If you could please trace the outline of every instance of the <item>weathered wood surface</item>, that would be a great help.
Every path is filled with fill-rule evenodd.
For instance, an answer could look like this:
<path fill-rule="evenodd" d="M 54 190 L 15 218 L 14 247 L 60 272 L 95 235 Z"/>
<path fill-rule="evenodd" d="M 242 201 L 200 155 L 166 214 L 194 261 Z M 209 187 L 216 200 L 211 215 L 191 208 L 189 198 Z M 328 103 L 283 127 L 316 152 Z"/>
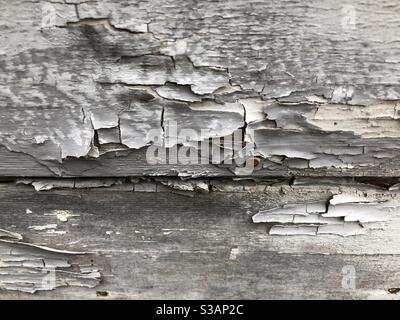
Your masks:
<path fill-rule="evenodd" d="M 199 298 L 217 299 L 222 298 L 266 299 L 279 298 L 362 298 L 395 299 L 394 289 L 399 287 L 399 244 L 400 213 L 395 211 L 385 230 L 370 230 L 364 235 L 344 237 L 333 235 L 303 236 L 271 236 L 267 234 L 267 225 L 251 223 L 251 216 L 260 210 L 295 202 L 323 200 L 341 192 L 360 192 L 369 196 L 398 198 L 398 192 L 358 184 L 339 187 L 331 185 L 290 186 L 286 184 L 270 186 L 263 193 L 230 187 L 230 182 L 208 193 L 197 192 L 173 193 L 174 189 L 164 189 L 158 192 L 123 191 L 119 188 L 59 189 L 37 192 L 32 187 L 7 183 L 0 184 L 0 199 L 2 210 L 0 224 L 4 230 L 21 234 L 27 243 L 65 250 L 91 252 L 82 256 L 57 254 L 58 259 L 66 259 L 73 266 L 100 272 L 101 283 L 94 288 L 85 288 L 79 279 L 53 291 L 37 291 L 34 298 L 137 298 Z M 0 297 L 28 299 L 33 295 L 19 291 L 1 290 Z M 19 245 L 0 242 L 2 255 L 9 250 L 15 254 Z M 17 268 L 0 266 L 0 282 Z M 355 270 L 355 287 L 346 285 L 348 270 Z M 69 271 L 72 267 L 56 267 L 57 284 L 62 285 L 62 269 Z M 44 261 L 56 255 L 42 252 Z M 36 265 L 36 274 L 44 267 Z M 33 278 L 30 272 L 27 282 Z M 32 249 L 25 254 L 32 255 Z M 27 272 L 28 266 L 20 272 Z"/>
<path fill-rule="evenodd" d="M 400 217 L 399 181 L 400 171 L 400 3 L 396 0 L 311 0 L 189 1 L 167 0 L 50 0 L 0 0 L 0 279 L 0 298 L 229 298 L 396 298 L 399 291 Z"/>
<path fill-rule="evenodd" d="M 159 175 L 219 176 L 234 175 L 231 170 L 212 164 L 187 163 L 150 165 L 145 155 L 147 147 L 155 142 L 149 131 L 160 134 L 158 144 L 169 146 L 177 144 L 198 148 L 198 142 L 211 138 L 229 136 L 238 130 L 242 132 L 239 145 L 254 141 L 255 147 L 249 155 L 263 158 L 254 175 L 346 175 L 399 176 L 398 166 L 392 166 L 399 161 L 399 129 L 398 125 L 400 57 L 399 36 L 400 32 L 399 5 L 396 0 L 374 1 L 369 0 L 279 1 L 135 1 L 12 1 L 1 0 L 0 70 L 0 142 L 4 147 L 0 154 L 0 169 L 6 176 L 96 176 Z M 188 142 L 179 134 L 183 129 L 207 130 L 202 137 L 191 136 Z M 168 126 L 176 122 L 178 133 L 173 133 Z M 228 153 L 228 159 L 236 158 Z"/>

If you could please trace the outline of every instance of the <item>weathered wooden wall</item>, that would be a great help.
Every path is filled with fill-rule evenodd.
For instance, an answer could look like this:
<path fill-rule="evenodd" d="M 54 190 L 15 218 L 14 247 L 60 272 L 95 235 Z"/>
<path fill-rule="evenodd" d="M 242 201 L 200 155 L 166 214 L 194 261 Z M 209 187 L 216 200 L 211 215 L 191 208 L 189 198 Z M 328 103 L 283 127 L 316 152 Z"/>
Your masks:
<path fill-rule="evenodd" d="M 398 196 L 400 169 L 400 3 L 395 0 L 321 0 L 202 1 L 154 0 L 58 0 L 12 1 L 0 0 L 0 273 L 0 298 L 375 298 L 393 298 L 400 287 L 398 274 L 400 202 Z M 355 271 L 350 287 L 345 283 L 347 270 Z M 242 164 L 254 164 L 249 171 Z M 202 153 L 207 145 L 211 153 Z"/>

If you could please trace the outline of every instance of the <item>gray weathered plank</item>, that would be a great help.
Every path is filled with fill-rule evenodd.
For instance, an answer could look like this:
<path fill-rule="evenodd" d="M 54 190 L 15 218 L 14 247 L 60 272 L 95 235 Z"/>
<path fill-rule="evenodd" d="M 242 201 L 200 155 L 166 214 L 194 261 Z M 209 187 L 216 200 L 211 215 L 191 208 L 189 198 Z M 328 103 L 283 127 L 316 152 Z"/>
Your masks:
<path fill-rule="evenodd" d="M 338 187 L 332 185 L 310 186 L 272 186 L 265 192 L 226 192 L 194 193 L 192 197 L 168 192 L 136 192 L 105 188 L 83 189 L 57 189 L 44 192 L 35 192 L 32 187 L 2 183 L 0 187 L 0 200 L 3 210 L 0 219 L 2 229 L 22 234 L 26 242 L 58 249 L 91 252 L 92 263 L 100 270 L 102 281 L 100 285 L 92 289 L 70 286 L 50 292 L 38 292 L 34 298 L 101 298 L 96 295 L 97 290 L 108 292 L 108 298 L 222 298 L 268 299 L 273 298 L 396 298 L 388 289 L 398 287 L 399 228 L 400 214 L 395 214 L 385 230 L 370 230 L 366 235 L 343 237 L 331 235 L 282 237 L 267 235 L 266 226 L 251 223 L 251 216 L 259 210 L 297 201 L 326 199 L 329 195 L 339 193 Z M 359 185 L 342 186 L 342 191 L 357 190 L 365 192 L 370 196 L 385 197 L 388 191 Z M 342 286 L 344 277 L 354 267 L 357 287 Z M 11 291 L 0 291 L 1 298 L 17 297 L 25 299 L 33 296 Z M 37 228 L 49 224 L 57 224 L 53 229 Z M 68 220 L 60 219 L 60 211 Z M 397 191 L 388 197 L 398 197 Z"/>

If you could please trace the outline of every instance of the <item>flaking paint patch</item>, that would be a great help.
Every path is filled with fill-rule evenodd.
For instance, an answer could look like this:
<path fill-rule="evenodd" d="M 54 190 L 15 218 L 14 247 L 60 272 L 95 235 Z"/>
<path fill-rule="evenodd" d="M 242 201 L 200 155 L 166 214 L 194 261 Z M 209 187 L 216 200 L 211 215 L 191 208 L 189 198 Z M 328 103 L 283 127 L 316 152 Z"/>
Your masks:
<path fill-rule="evenodd" d="M 40 245 L 31 244 L 23 241 L 22 235 L 4 230 L 0 230 L 0 289 L 7 290 L 34 293 L 38 291 L 42 291 L 53 290 L 59 287 L 68 286 L 76 286 L 92 288 L 98 285 L 101 278 L 101 274 L 96 266 L 93 266 L 88 270 L 78 257 L 83 257 L 88 254 L 84 252 L 76 252 L 56 249 Z M 39 229 L 44 230 L 49 228 L 45 227 Z"/>
<path fill-rule="evenodd" d="M 388 221 L 393 213 L 398 212 L 400 208 L 400 204 L 393 201 L 390 197 L 377 201 L 376 197 L 369 197 L 364 194 L 355 192 L 356 193 L 344 193 L 335 195 L 326 201 L 322 201 L 306 203 L 288 204 L 278 208 L 274 208 L 260 211 L 252 217 L 253 223 L 266 223 L 273 224 L 269 231 L 269 235 L 311 235 L 334 234 L 341 236 L 347 236 L 364 234 L 369 230 L 383 229 L 385 226 L 384 222 Z"/>
<path fill-rule="evenodd" d="M 48 216 L 54 216 L 61 222 L 66 222 L 70 219 L 68 218 L 77 217 L 81 216 L 79 214 L 75 214 L 70 210 L 54 209 L 56 210 L 52 210 L 51 213 L 46 213 L 43 215 Z"/>
<path fill-rule="evenodd" d="M 57 228 L 57 224 L 46 224 L 44 225 L 40 225 L 28 226 L 28 230 L 29 229 L 36 231 L 42 231 L 51 229 L 55 229 Z"/>
<path fill-rule="evenodd" d="M 32 185 L 36 191 L 46 191 L 50 190 L 54 188 L 73 188 L 74 186 L 74 180 L 72 179 L 44 179 L 38 180 L 22 179 L 16 181 L 16 184 L 21 184 Z"/>
<path fill-rule="evenodd" d="M 21 234 L 15 232 L 7 231 L 9 230 L 0 229 L 0 238 L 7 238 L 17 240 L 22 240 L 23 238 Z"/>
<path fill-rule="evenodd" d="M 236 247 L 230 250 L 229 260 L 233 261 L 237 260 L 238 256 L 240 253 L 240 249 Z"/>

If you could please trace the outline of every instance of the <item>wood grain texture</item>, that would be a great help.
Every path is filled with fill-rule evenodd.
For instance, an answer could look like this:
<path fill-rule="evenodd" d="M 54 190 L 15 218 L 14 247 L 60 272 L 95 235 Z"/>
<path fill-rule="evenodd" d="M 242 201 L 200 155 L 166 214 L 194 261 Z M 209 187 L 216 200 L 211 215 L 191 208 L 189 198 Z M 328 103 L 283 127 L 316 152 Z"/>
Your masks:
<path fill-rule="evenodd" d="M 308 0 L 228 0 L 171 0 L 15 0 L 0 0 L 0 205 L 0 299 L 13 298 L 44 298 L 127 298 L 201 299 L 372 298 L 395 299 L 399 284 L 399 261 L 400 91 L 400 3 L 396 0 Z M 253 164 L 249 171 L 242 164 Z"/>
<path fill-rule="evenodd" d="M 96 291 L 106 291 L 109 298 L 170 298 L 229 299 L 233 298 L 256 299 L 315 298 L 396 298 L 396 295 L 387 293 L 389 288 L 398 287 L 398 246 L 400 215 L 394 215 L 386 230 L 372 230 L 365 235 L 345 237 L 330 235 L 281 237 L 267 235 L 266 226 L 252 223 L 251 216 L 259 210 L 306 199 L 312 201 L 324 199 L 340 191 L 333 185 L 309 186 L 272 186 L 265 192 L 226 192 L 194 193 L 192 197 L 166 192 L 133 192 L 107 188 L 78 189 L 64 189 L 36 192 L 31 187 L 4 183 L 0 187 L 1 206 L 8 209 L 0 217 L 0 224 L 4 230 L 22 233 L 25 242 L 66 250 L 92 252 L 91 259 L 101 274 L 101 284 L 92 289 L 70 286 L 51 291 L 38 292 L 34 298 L 105 298 L 96 295 Z M 387 191 L 360 185 L 349 185 L 346 190 L 356 190 L 365 192 L 370 196 L 388 196 Z M 342 283 L 348 267 L 355 268 L 356 284 L 355 289 L 343 287 Z M 0 298 L 31 298 L 31 295 L 10 291 L 0 291 Z M 57 224 L 52 230 L 31 228 L 48 224 Z M 60 211 L 68 213 L 68 220 L 61 221 L 57 215 Z M 389 197 L 398 197 L 397 192 L 391 192 Z"/>

